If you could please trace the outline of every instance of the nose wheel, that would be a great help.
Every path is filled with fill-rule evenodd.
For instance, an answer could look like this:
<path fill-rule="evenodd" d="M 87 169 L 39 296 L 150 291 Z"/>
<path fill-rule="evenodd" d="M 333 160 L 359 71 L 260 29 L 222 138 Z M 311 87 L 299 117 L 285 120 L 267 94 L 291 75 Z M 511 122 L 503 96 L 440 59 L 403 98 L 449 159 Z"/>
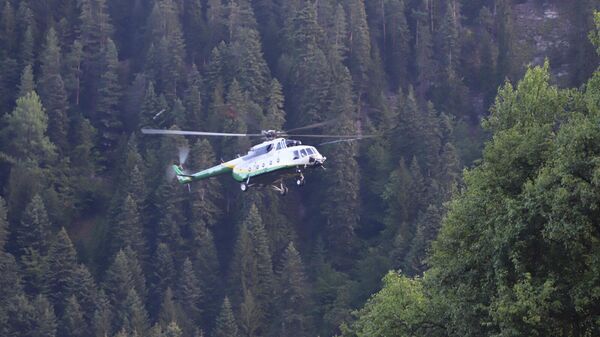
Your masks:
<path fill-rule="evenodd" d="M 240 188 L 242 192 L 246 192 L 248 189 L 248 184 L 244 182 L 243 181 L 240 185 Z"/>

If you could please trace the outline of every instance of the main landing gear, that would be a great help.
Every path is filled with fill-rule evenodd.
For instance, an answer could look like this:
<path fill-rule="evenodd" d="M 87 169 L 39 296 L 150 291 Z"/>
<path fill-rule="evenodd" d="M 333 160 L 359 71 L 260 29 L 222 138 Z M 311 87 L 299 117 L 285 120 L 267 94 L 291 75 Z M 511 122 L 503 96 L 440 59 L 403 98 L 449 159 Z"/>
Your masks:
<path fill-rule="evenodd" d="M 298 171 L 299 175 L 296 178 L 295 183 L 296 181 L 296 186 L 300 187 L 305 185 L 305 179 L 301 171 Z"/>
<path fill-rule="evenodd" d="M 279 185 L 276 184 L 272 185 L 273 189 L 278 192 L 279 192 L 280 195 L 283 196 L 287 195 L 288 191 L 288 189 L 283 182 L 283 180 L 281 180 L 280 182 L 279 180 Z"/>

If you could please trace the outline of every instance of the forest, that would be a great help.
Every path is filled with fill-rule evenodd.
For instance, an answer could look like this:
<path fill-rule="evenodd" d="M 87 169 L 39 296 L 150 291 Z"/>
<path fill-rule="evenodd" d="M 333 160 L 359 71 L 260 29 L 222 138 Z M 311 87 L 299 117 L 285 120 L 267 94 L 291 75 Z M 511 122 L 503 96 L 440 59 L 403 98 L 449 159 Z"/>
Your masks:
<path fill-rule="evenodd" d="M 0 336 L 77 337 L 440 336 L 559 336 L 588 337 L 600 335 L 600 2 L 596 0 L 47 0 L 0 0 Z M 183 146 L 190 149 L 188 169 L 203 169 L 245 153 L 254 143 L 249 139 L 143 135 L 142 128 L 242 133 L 289 129 L 324 122 L 319 132 L 338 134 L 372 134 L 378 137 L 318 147 L 327 158 L 326 169 L 308 173 L 306 186 L 291 189 L 286 197 L 266 188 L 242 192 L 232 177 L 224 176 L 181 186 L 165 173 Z"/>

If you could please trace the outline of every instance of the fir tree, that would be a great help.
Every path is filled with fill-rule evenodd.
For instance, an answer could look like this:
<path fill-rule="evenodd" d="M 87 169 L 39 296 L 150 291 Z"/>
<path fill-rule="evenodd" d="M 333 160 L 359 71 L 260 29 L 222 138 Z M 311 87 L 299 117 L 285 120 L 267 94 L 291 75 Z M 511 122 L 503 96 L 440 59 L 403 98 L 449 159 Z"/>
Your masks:
<path fill-rule="evenodd" d="M 165 297 L 165 292 L 170 285 L 173 284 L 173 278 L 175 275 L 175 271 L 173 257 L 169 248 L 166 244 L 160 243 L 156 250 L 154 259 L 155 263 L 155 266 L 152 272 L 151 293 L 154 312 L 159 312 L 160 306 L 159 308 L 160 303 Z"/>
<path fill-rule="evenodd" d="M 203 296 L 199 281 L 193 268 L 192 261 L 188 258 L 185 259 L 181 271 L 181 275 L 179 285 L 178 296 L 181 300 L 182 308 L 185 313 L 195 322 L 199 322 L 201 317 L 199 304 L 203 300 Z"/>
<path fill-rule="evenodd" d="M 71 295 L 68 300 L 63 314 L 61 319 L 60 330 L 60 335 L 67 337 L 83 337 L 87 330 L 87 324 L 84 319 L 83 315 L 82 310 L 79 303 L 74 295 Z"/>
<path fill-rule="evenodd" d="M 33 74 L 32 67 L 29 63 L 23 70 L 19 87 L 19 92 L 18 96 L 21 97 L 25 96 L 28 93 L 34 92 L 35 90 L 35 84 Z"/>
<path fill-rule="evenodd" d="M 130 289 L 134 288 L 134 281 L 125 252 L 121 250 L 116 255 L 113 262 L 106 272 L 103 284 L 103 290 L 105 291 L 108 302 L 112 308 L 112 312 L 114 312 L 114 326 L 121 326 L 127 310 L 126 305 L 126 300 L 129 293 Z M 101 315 L 99 323 L 104 324 L 102 320 L 106 317 L 106 313 L 99 311 L 98 314 Z"/>
<path fill-rule="evenodd" d="M 128 325 L 126 330 L 132 333 L 135 333 L 139 336 L 146 336 L 150 328 L 149 318 L 144 306 L 143 302 L 138 295 L 135 289 L 131 288 L 128 293 L 125 303 L 125 317 L 123 317 L 124 324 Z"/>
<path fill-rule="evenodd" d="M 48 114 L 48 135 L 51 141 L 58 146 L 61 151 L 65 151 L 67 147 L 67 134 L 68 130 L 66 93 L 63 80 L 61 74 L 61 52 L 55 30 L 51 27 L 47 35 L 44 51 L 41 56 L 41 73 L 38 85 L 40 96 Z"/>
<path fill-rule="evenodd" d="M 82 315 L 87 325 L 86 326 L 91 328 L 93 323 L 94 315 L 98 299 L 98 291 L 95 280 L 86 266 L 80 263 L 75 270 L 73 277 L 73 283 L 72 290 L 73 296 L 75 296 L 82 308 Z"/>
<path fill-rule="evenodd" d="M 1 196 L 0 198 L 0 253 L 3 253 L 5 247 L 6 241 L 9 235 L 9 224 L 7 219 L 7 215 L 6 204 L 3 198 Z"/>
<path fill-rule="evenodd" d="M 111 305 L 108 298 L 105 294 L 102 288 L 99 293 L 93 320 L 93 337 L 104 337 L 110 335 L 112 330 L 111 323 L 113 315 Z"/>
<path fill-rule="evenodd" d="M 58 324 L 54 310 L 51 304 L 45 296 L 40 294 L 36 296 L 32 303 L 32 308 L 34 327 L 31 336 L 40 337 L 53 337 L 57 335 L 57 330 Z"/>
<path fill-rule="evenodd" d="M 79 105 L 80 101 L 82 70 L 82 64 L 84 55 L 82 43 L 76 39 L 73 43 L 69 52 L 66 56 L 65 65 L 65 88 L 74 105 Z"/>
<path fill-rule="evenodd" d="M 63 227 L 57 234 L 48 251 L 47 269 L 45 275 L 45 292 L 57 310 L 57 313 L 62 314 L 68 300 L 73 293 L 74 283 L 74 277 L 77 267 L 77 254 L 73 245 L 65 229 Z"/>
<path fill-rule="evenodd" d="M 280 309 L 281 320 L 279 334 L 287 336 L 304 336 L 308 334 L 311 328 L 310 316 L 306 314 L 307 309 L 309 305 L 308 281 L 306 277 L 302 261 L 298 252 L 295 248 L 293 242 L 290 242 L 283 255 L 282 260 L 282 267 L 278 274 L 279 278 L 278 305 Z"/>
<path fill-rule="evenodd" d="M 228 298 L 225 296 L 221 310 L 217 318 L 212 336 L 215 337 L 239 337 L 238 327 Z"/>
<path fill-rule="evenodd" d="M 48 126 L 48 118 L 41 103 L 38 95 L 34 92 L 30 92 L 17 100 L 17 105 L 13 112 L 6 119 L 7 125 L 2 131 L 1 135 L 4 140 L 2 148 L 6 154 L 12 157 L 35 165 L 41 162 L 46 162 L 54 157 L 55 153 L 55 146 L 49 139 L 46 134 Z"/>
<path fill-rule="evenodd" d="M 28 250 L 34 250 L 40 253 L 45 254 L 47 251 L 51 233 L 51 224 L 43 201 L 40 195 L 35 195 L 25 209 L 20 225 L 12 230 L 15 240 L 16 247 L 19 254 L 23 254 Z"/>
<path fill-rule="evenodd" d="M 102 71 L 98 85 L 98 91 L 99 97 L 96 109 L 96 118 L 99 122 L 98 126 L 99 146 L 101 150 L 112 153 L 115 149 L 118 137 L 122 129 L 122 122 L 118 116 L 119 112 L 118 109 L 120 94 L 121 94 L 117 71 L 118 69 L 118 56 L 116 46 L 112 40 L 108 39 L 106 46 L 102 49 L 103 59 Z"/>
<path fill-rule="evenodd" d="M 131 194 L 127 194 L 123 200 L 115 219 L 114 227 L 112 231 L 113 235 L 111 242 L 114 252 L 125 247 L 130 247 L 140 256 L 144 256 L 146 251 L 145 247 L 141 221 L 137 203 L 133 198 Z"/>

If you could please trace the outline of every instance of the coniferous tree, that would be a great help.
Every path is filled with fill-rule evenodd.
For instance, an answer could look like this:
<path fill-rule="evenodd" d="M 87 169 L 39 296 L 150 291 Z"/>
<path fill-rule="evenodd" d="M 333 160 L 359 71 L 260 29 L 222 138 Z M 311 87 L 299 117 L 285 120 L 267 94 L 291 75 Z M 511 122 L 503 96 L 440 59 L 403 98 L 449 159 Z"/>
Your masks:
<path fill-rule="evenodd" d="M 38 95 L 34 92 L 30 92 L 17 100 L 17 105 L 13 112 L 7 116 L 7 126 L 2 129 L 2 135 L 4 140 L 2 148 L 6 154 L 13 158 L 35 165 L 41 162 L 46 162 L 54 157 L 55 151 L 55 146 L 49 139 L 46 134 L 48 126 L 48 117 L 45 112 Z"/>
<path fill-rule="evenodd" d="M 215 337 L 239 337 L 238 327 L 228 298 L 225 297 L 219 314 L 216 321 L 212 336 Z"/>
<path fill-rule="evenodd" d="M 259 322 L 257 330 L 263 328 L 264 317 L 269 317 L 272 303 L 273 280 L 273 271 L 267 238 L 262 220 L 255 205 L 252 205 L 249 210 L 239 229 L 239 235 L 236 245 L 230 275 L 230 285 L 235 298 L 242 302 L 244 295 L 251 293 L 255 297 L 260 308 L 254 317 L 255 320 Z"/>
<path fill-rule="evenodd" d="M 103 283 L 103 289 L 106 294 L 106 298 L 114 313 L 114 326 L 121 326 L 127 310 L 126 305 L 126 300 L 129 293 L 130 289 L 134 288 L 134 281 L 125 252 L 121 250 L 116 255 L 113 262 L 106 272 L 106 276 Z M 101 307 L 98 309 L 101 309 L 97 314 L 101 315 L 99 324 L 100 323 L 104 324 L 103 320 L 106 314 L 101 311 L 105 309 Z"/>
<path fill-rule="evenodd" d="M 31 64 L 27 64 L 23 70 L 19 87 L 19 92 L 18 96 L 21 97 L 25 96 L 28 93 L 34 92 L 36 87 L 35 85 L 32 68 Z"/>
<path fill-rule="evenodd" d="M 81 306 L 74 295 L 71 295 L 67 301 L 66 306 L 62 315 L 60 327 L 59 331 L 61 336 L 70 337 L 83 337 L 86 331 L 88 330 L 86 321 L 84 319 Z"/>
<path fill-rule="evenodd" d="M 4 252 L 6 242 L 9 235 L 9 225 L 7 217 L 7 213 L 6 204 L 3 198 L 1 196 L 0 199 L 0 253 Z"/>
<path fill-rule="evenodd" d="M 98 337 L 103 337 L 107 336 L 111 334 L 112 328 L 111 322 L 113 318 L 113 314 L 110 302 L 105 293 L 103 289 L 100 289 L 96 306 L 94 314 L 93 323 L 93 336 Z"/>
<path fill-rule="evenodd" d="M 54 305 L 58 314 L 62 314 L 71 295 L 72 295 L 74 286 L 74 277 L 77 267 L 77 254 L 73 245 L 66 231 L 63 227 L 58 233 L 48 250 L 47 269 L 44 276 L 45 280 L 45 285 L 44 290 L 50 300 Z"/>
<path fill-rule="evenodd" d="M 75 270 L 73 277 L 72 293 L 76 298 L 82 308 L 82 314 L 87 326 L 91 330 L 98 299 L 98 291 L 95 280 L 87 267 L 80 263 Z"/>
<path fill-rule="evenodd" d="M 31 331 L 31 336 L 40 337 L 53 337 L 57 335 L 57 330 L 58 324 L 54 310 L 51 304 L 45 296 L 40 294 L 36 296 L 32 303 L 32 310 L 34 326 L 33 331 Z"/>
<path fill-rule="evenodd" d="M 118 137 L 122 129 L 122 123 L 119 117 L 118 105 L 121 92 L 117 73 L 118 67 L 118 56 L 116 46 L 112 40 L 108 39 L 105 46 L 102 50 L 103 59 L 100 78 L 98 82 L 98 92 L 99 96 L 96 108 L 96 119 L 99 121 L 97 126 L 99 139 L 99 147 L 103 152 L 112 153 L 115 149 Z"/>
<path fill-rule="evenodd" d="M 123 324 L 127 326 L 126 331 L 137 334 L 139 336 L 146 336 L 146 335 L 150 328 L 149 318 L 144 306 L 143 300 L 139 297 L 135 289 L 131 288 L 128 293 L 125 303 L 125 317 L 123 317 Z"/>
<path fill-rule="evenodd" d="M 65 72 L 65 89 L 70 98 L 72 103 L 76 106 L 79 106 L 80 101 L 82 70 L 82 64 L 84 56 L 83 46 L 79 40 L 75 40 L 71 46 L 70 50 L 67 54 L 64 64 Z"/>
<path fill-rule="evenodd" d="M 111 243 L 114 252 L 126 247 L 130 247 L 140 256 L 144 256 L 146 251 L 145 247 L 141 221 L 138 206 L 131 194 L 127 194 L 123 200 L 116 217 L 113 229 L 112 228 L 113 237 Z"/>
<path fill-rule="evenodd" d="M 278 274 L 279 278 L 278 305 L 280 309 L 279 313 L 281 317 L 279 334 L 287 336 L 306 336 L 311 330 L 310 316 L 306 314 L 309 303 L 309 289 L 302 261 L 298 252 L 294 246 L 293 242 L 290 242 L 284 253 L 282 260 L 282 267 Z"/>
<path fill-rule="evenodd" d="M 39 253 L 46 254 L 50 240 L 51 230 L 51 224 L 43 201 L 40 195 L 35 195 L 27 206 L 23 214 L 20 225 L 15 228 L 11 231 L 15 237 L 14 241 L 16 246 L 16 250 L 19 254 L 23 254 L 28 250 L 35 250 Z"/>
<path fill-rule="evenodd" d="M 203 296 L 199 281 L 193 268 L 192 261 L 188 258 L 186 258 L 182 266 L 178 292 L 178 296 L 181 300 L 182 309 L 193 322 L 199 322 L 201 317 L 200 315 L 201 311 L 199 305 L 203 301 Z"/>
<path fill-rule="evenodd" d="M 154 259 L 155 263 L 155 266 L 152 272 L 151 293 L 153 311 L 157 313 L 160 311 L 160 303 L 165 297 L 165 292 L 173 282 L 173 278 L 175 275 L 175 271 L 173 257 L 168 245 L 164 243 L 160 243 L 156 250 Z M 165 325 L 170 321 L 166 321 Z"/>
<path fill-rule="evenodd" d="M 41 99 L 48 114 L 48 135 L 51 141 L 63 152 L 67 149 L 67 134 L 68 130 L 67 111 L 67 99 L 63 79 L 61 75 L 61 63 L 62 59 L 61 52 L 55 30 L 51 27 L 47 34 L 46 39 L 45 47 L 41 57 L 41 73 L 38 84 Z"/>

